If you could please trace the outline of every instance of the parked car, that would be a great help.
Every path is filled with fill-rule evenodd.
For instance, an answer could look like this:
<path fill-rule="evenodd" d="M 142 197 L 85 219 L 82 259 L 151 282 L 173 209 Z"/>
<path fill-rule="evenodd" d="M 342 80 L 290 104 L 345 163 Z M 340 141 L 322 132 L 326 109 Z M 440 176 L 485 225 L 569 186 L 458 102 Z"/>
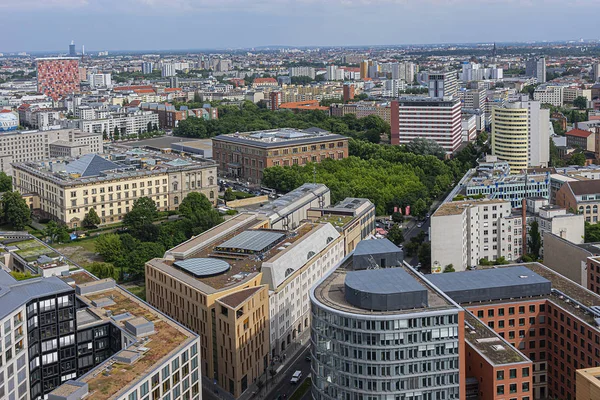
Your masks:
<path fill-rule="evenodd" d="M 295 371 L 290 381 L 291 384 L 295 384 L 298 383 L 302 375 L 302 373 L 300 370 L 296 370 L 298 371 Z"/>
<path fill-rule="evenodd" d="M 423 225 L 422 221 L 421 223 L 420 221 L 417 225 L 418 228 L 421 228 Z"/>

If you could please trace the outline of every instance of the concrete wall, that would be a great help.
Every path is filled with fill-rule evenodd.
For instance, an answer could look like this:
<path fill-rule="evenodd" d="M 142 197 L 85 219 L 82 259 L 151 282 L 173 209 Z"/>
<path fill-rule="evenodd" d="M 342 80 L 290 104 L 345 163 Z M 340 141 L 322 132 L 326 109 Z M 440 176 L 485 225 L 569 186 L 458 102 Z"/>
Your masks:
<path fill-rule="evenodd" d="M 250 205 L 265 203 L 269 201 L 269 199 L 268 195 L 264 195 L 262 196 L 258 196 L 244 199 L 240 199 L 231 201 L 227 201 L 226 204 L 229 207 L 235 208 L 238 207 L 242 207 Z"/>
<path fill-rule="evenodd" d="M 463 229 L 466 229 L 463 225 L 463 214 L 455 214 L 457 215 L 438 216 L 434 215 L 431 219 L 431 260 L 432 264 L 437 262 L 444 268 L 447 264 L 452 264 L 456 271 L 464 271 L 467 267 L 463 255 Z"/>
<path fill-rule="evenodd" d="M 543 236 L 544 248 L 544 265 L 579 284 L 587 288 L 586 259 L 594 254 L 582 248 L 549 232 L 544 232 Z"/>

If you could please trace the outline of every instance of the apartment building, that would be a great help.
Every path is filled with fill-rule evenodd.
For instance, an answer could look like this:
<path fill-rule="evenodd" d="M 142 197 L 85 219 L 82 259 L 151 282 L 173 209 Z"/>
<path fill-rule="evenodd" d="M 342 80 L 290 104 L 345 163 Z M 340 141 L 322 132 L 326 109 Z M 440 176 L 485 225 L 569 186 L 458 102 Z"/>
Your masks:
<path fill-rule="evenodd" d="M 336 103 L 331 104 L 330 109 L 331 115 L 341 117 L 348 114 L 354 114 L 358 119 L 371 115 L 376 115 L 378 116 L 389 124 L 391 123 L 391 109 L 390 102 L 364 101 L 348 104 Z"/>
<path fill-rule="evenodd" d="M 155 201 L 159 211 L 175 210 L 189 192 L 201 192 L 215 205 L 217 198 L 216 165 L 211 161 L 200 161 L 168 155 L 152 154 L 147 157 L 138 157 L 115 153 L 105 158 L 95 154 L 88 154 L 76 159 L 70 158 L 36 162 L 13 163 L 13 185 L 16 190 L 36 196 L 39 202 L 39 209 L 33 211 L 74 228 L 79 227 L 90 208 L 94 208 L 101 219 L 101 224 L 120 221 L 131 208 L 136 200 L 141 197 L 148 197 Z"/>
<path fill-rule="evenodd" d="M 538 58 L 532 58 L 526 61 L 526 76 L 530 77 L 534 77 L 538 83 L 546 83 L 546 61 L 544 57 Z"/>
<path fill-rule="evenodd" d="M 306 76 L 309 77 L 314 80 L 315 78 L 315 68 L 311 67 L 292 67 L 288 69 L 289 73 L 289 76 L 292 77 Z"/>
<path fill-rule="evenodd" d="M 540 108 L 540 102 L 535 101 L 508 103 L 501 107 L 492 107 L 492 154 L 509 163 L 513 174 L 521 172 L 529 167 L 547 167 L 549 160 L 549 143 L 550 127 L 549 110 Z"/>
<path fill-rule="evenodd" d="M 103 146 L 102 136 L 98 134 L 90 134 L 72 129 L 59 129 L 55 130 L 31 131 L 13 131 L 0 135 L 0 170 L 9 175 L 13 175 L 13 169 L 12 164 L 29 161 L 46 160 L 68 151 L 75 155 L 83 155 L 91 153 L 101 153 L 104 151 Z"/>
<path fill-rule="evenodd" d="M 546 198 L 528 198 L 526 210 L 513 211 L 509 200 L 476 200 L 449 202 L 440 206 L 431 218 L 431 246 L 432 263 L 438 265 L 442 268 L 451 263 L 456 270 L 463 270 L 478 265 L 481 259 L 494 261 L 502 256 L 508 261 L 520 259 L 526 252 L 528 230 L 531 222 L 536 221 L 542 236 L 545 231 L 577 244 L 583 243 L 584 223 L 583 216 L 568 213 L 566 209 L 550 205 Z"/>
<path fill-rule="evenodd" d="M 66 272 L 57 277 L 34 278 L 19 282 L 10 275 L 6 265 L 0 267 L 0 300 L 4 306 L 0 309 L 3 343 L 0 389 L 1 398 L 71 400 L 87 397 L 102 400 L 127 400 L 151 395 L 156 398 L 201 399 L 198 350 L 200 342 L 197 335 L 174 322 L 115 284 L 112 279 L 99 280 L 83 270 L 71 273 Z M 30 236 L 26 241 L 36 240 Z"/>
<path fill-rule="evenodd" d="M 564 91 L 565 87 L 560 85 L 544 85 L 536 87 L 536 88 L 533 94 L 534 101 L 538 101 L 542 104 L 548 104 L 552 105 L 556 107 L 562 107 L 564 103 Z"/>
<path fill-rule="evenodd" d="M 556 204 L 584 216 L 586 222 L 597 223 L 600 216 L 598 209 L 600 205 L 600 180 L 582 180 L 580 181 L 566 181 L 556 193 Z"/>
<path fill-rule="evenodd" d="M 194 117 L 209 120 L 218 119 L 218 109 L 207 104 L 202 107 L 204 108 L 190 109 L 184 106 L 179 110 L 169 103 L 141 103 L 140 108 L 145 111 L 151 111 L 158 115 L 159 123 L 158 127 L 162 129 L 173 129 L 178 125 L 179 121 L 187 119 L 189 117 Z"/>
<path fill-rule="evenodd" d="M 595 152 L 596 150 L 596 141 L 595 134 L 589 131 L 575 128 L 565 133 L 567 144 L 568 147 L 577 148 L 582 149 L 580 150 Z"/>
<path fill-rule="evenodd" d="M 578 97 L 583 97 L 589 102 L 593 101 L 592 91 L 591 89 L 587 89 L 579 87 L 564 87 L 563 92 L 563 103 L 568 103 L 572 104 L 574 100 Z"/>
<path fill-rule="evenodd" d="M 288 347 L 307 335 L 309 324 L 308 288 L 344 257 L 344 241 L 340 233 L 329 223 L 305 223 L 292 230 L 269 229 L 269 219 L 257 214 L 242 213 L 202 234 L 168 251 L 163 259 L 153 259 L 146 264 L 147 297 L 151 304 L 201 335 L 204 374 L 235 397 L 240 397 L 256 379 L 264 379 L 271 362 L 282 357 Z"/>
<path fill-rule="evenodd" d="M 120 137 L 135 136 L 140 132 L 145 132 L 149 123 L 158 126 L 159 122 L 159 115 L 151 111 L 131 110 L 131 111 L 116 113 L 110 113 L 107 118 L 89 120 L 85 119 L 76 121 L 77 126 L 84 132 L 95 133 L 105 133 L 110 136 L 114 133 L 116 127 L 118 128 Z"/>
<path fill-rule="evenodd" d="M 386 239 L 361 241 L 354 252 L 346 257 L 310 289 L 311 313 L 311 355 L 312 395 L 314 399 L 326 400 L 367 397 L 408 399 L 425 398 L 463 399 L 465 391 L 465 359 L 464 310 L 410 267 L 402 267 L 402 251 Z"/>
<path fill-rule="evenodd" d="M 335 134 L 316 128 L 301 130 L 284 128 L 278 129 L 220 135 L 213 138 L 213 157 L 219 168 L 219 173 L 226 177 L 238 178 L 251 183 L 259 183 L 262 178 L 263 170 L 269 167 L 278 166 L 304 165 L 310 162 L 320 162 L 328 158 L 335 159 L 348 158 L 348 138 L 341 135 Z"/>
<path fill-rule="evenodd" d="M 65 95 L 80 92 L 79 67 L 79 62 L 78 58 L 70 57 L 57 57 L 55 58 L 40 58 L 36 59 L 37 71 L 37 88 L 38 92 L 48 96 L 55 100 Z"/>
<path fill-rule="evenodd" d="M 416 138 L 423 138 L 435 141 L 448 153 L 452 153 L 458 149 L 462 140 L 461 109 L 461 102 L 457 98 L 453 99 L 408 97 L 402 97 L 391 103 L 391 143 L 404 145 Z"/>
<path fill-rule="evenodd" d="M 457 71 L 444 71 L 442 72 L 428 72 L 426 77 L 429 91 L 429 97 L 434 98 L 442 98 L 449 97 L 447 98 L 457 97 L 458 92 Z"/>
<path fill-rule="evenodd" d="M 487 98 L 487 90 L 483 89 L 468 89 L 464 91 L 463 108 L 470 109 L 476 109 L 485 110 L 485 105 Z"/>

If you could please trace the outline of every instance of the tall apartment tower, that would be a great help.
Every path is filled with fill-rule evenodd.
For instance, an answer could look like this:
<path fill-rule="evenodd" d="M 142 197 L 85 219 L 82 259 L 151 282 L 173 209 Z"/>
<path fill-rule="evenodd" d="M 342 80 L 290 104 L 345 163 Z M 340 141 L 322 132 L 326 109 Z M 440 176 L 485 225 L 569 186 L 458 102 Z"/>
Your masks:
<path fill-rule="evenodd" d="M 71 57 L 61 57 L 57 58 L 40 58 L 36 59 L 37 67 L 37 80 L 38 92 L 46 95 L 56 100 L 60 97 L 67 94 L 77 93 L 80 91 L 79 68 L 79 63 L 77 58 Z"/>
<path fill-rule="evenodd" d="M 457 74 L 456 71 L 446 71 L 442 72 L 428 72 L 429 97 L 433 98 L 456 97 L 458 92 Z"/>
<path fill-rule="evenodd" d="M 526 168 L 536 166 L 547 167 L 549 160 L 549 109 L 541 109 L 539 101 L 508 103 L 501 107 L 492 107 L 492 154 L 497 156 L 499 160 L 508 161 L 512 173 L 518 173 Z"/>
<path fill-rule="evenodd" d="M 355 93 L 355 88 L 353 84 L 346 83 L 343 87 L 343 100 L 344 102 L 348 102 L 350 100 L 354 99 Z"/>
<path fill-rule="evenodd" d="M 150 74 L 153 72 L 154 68 L 154 63 L 152 62 L 143 62 L 142 65 L 142 73 L 145 74 Z"/>
<path fill-rule="evenodd" d="M 353 254 L 347 257 L 310 290 L 311 318 L 312 398 L 324 400 L 345 399 L 465 399 L 465 375 L 464 310 L 412 269 L 402 267 L 402 251 L 386 239 L 360 241 Z"/>
<path fill-rule="evenodd" d="M 600 63 L 594 63 L 592 66 L 592 77 L 594 81 L 595 82 L 596 82 L 600 81 Z"/>
<path fill-rule="evenodd" d="M 175 70 L 173 64 L 163 64 L 161 68 L 161 77 L 168 77 L 175 76 Z"/>
<path fill-rule="evenodd" d="M 538 83 L 546 83 L 546 65 L 544 56 L 539 58 L 533 58 L 529 59 L 526 63 L 526 75 L 536 78 Z"/>

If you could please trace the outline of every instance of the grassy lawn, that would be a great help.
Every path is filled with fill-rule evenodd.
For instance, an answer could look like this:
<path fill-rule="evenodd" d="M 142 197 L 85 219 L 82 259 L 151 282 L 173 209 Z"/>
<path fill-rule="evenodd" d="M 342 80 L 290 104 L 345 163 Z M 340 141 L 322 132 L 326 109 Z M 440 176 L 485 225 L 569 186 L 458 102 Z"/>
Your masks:
<path fill-rule="evenodd" d="M 306 393 L 310 390 L 312 382 L 311 383 L 311 378 L 306 378 L 303 383 L 299 386 L 295 392 L 291 395 L 289 400 L 299 400 L 303 398 Z"/>
<path fill-rule="evenodd" d="M 145 301 L 146 300 L 145 285 L 145 284 L 136 285 L 130 284 L 126 284 L 122 286 L 125 288 L 125 289 L 141 299 Z"/>
<path fill-rule="evenodd" d="M 65 255 L 74 262 L 85 268 L 86 266 L 95 261 L 103 261 L 101 257 L 96 254 L 95 250 L 95 246 L 98 236 L 94 236 L 90 238 L 80 239 L 72 242 L 52 245 L 55 248 Z"/>

